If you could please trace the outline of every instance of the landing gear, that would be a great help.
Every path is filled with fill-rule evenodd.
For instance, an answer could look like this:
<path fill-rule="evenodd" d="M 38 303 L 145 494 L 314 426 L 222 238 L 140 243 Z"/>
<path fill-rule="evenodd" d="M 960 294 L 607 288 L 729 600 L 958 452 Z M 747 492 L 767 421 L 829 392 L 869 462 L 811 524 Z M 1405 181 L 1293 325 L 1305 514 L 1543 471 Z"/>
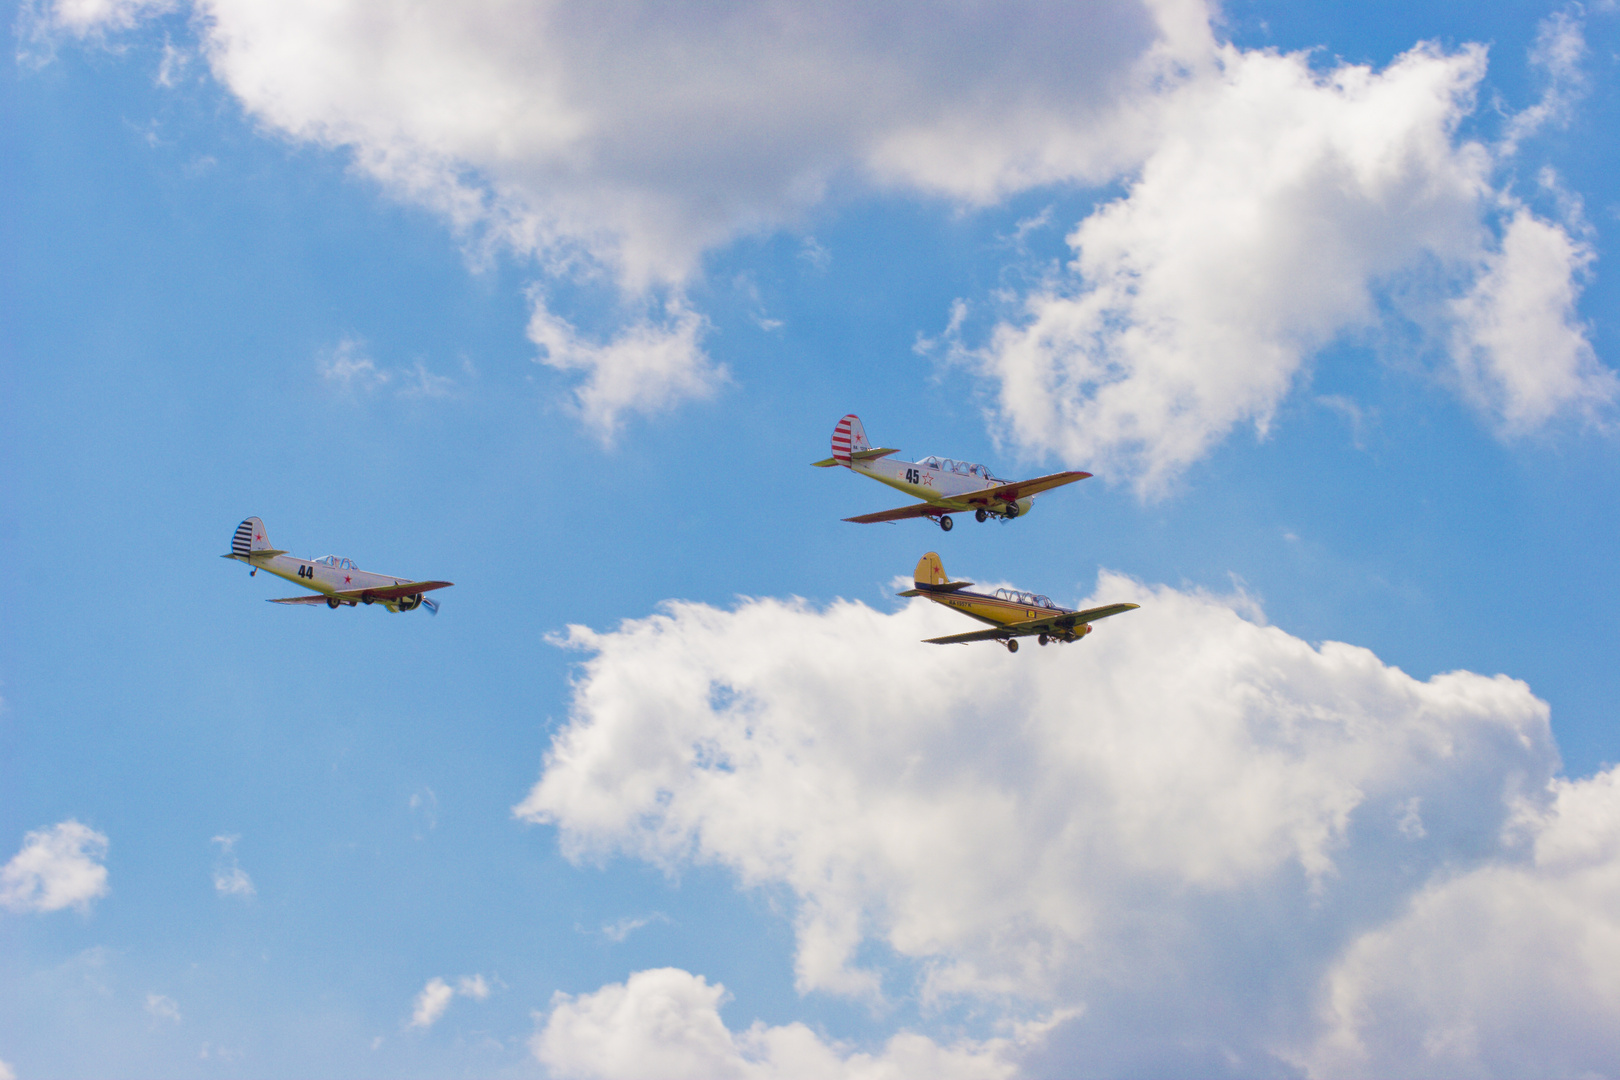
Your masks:
<path fill-rule="evenodd" d="M 361 597 L 362 602 L 367 605 L 372 605 L 376 599 L 368 594 Z"/>
<path fill-rule="evenodd" d="M 975 511 L 975 517 L 977 522 L 981 523 L 985 522 L 989 516 L 987 510 L 980 508 Z"/>
<path fill-rule="evenodd" d="M 1003 516 L 1009 520 L 1016 518 L 1019 514 L 1020 510 L 1017 501 L 1006 504 L 1006 508 L 1003 512 Z"/>
<path fill-rule="evenodd" d="M 335 597 L 328 597 L 326 601 L 328 607 L 335 610 L 340 607 L 341 601 Z"/>
<path fill-rule="evenodd" d="M 1050 640 L 1047 634 L 1040 634 L 1038 637 L 1038 644 L 1042 646 L 1048 645 Z"/>
<path fill-rule="evenodd" d="M 948 532 L 954 527 L 954 523 L 952 519 L 949 515 L 941 515 L 939 519 L 939 525 L 942 530 Z"/>
<path fill-rule="evenodd" d="M 1008 653 L 1017 653 L 1019 646 L 1018 641 L 1014 639 L 1010 639 L 1005 642 Z"/>

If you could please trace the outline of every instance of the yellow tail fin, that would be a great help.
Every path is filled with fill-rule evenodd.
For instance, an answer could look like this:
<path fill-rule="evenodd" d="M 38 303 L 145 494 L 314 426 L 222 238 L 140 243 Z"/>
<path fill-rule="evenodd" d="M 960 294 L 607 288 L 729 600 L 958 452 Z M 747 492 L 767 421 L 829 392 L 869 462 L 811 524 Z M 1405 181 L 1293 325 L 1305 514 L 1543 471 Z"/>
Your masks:
<path fill-rule="evenodd" d="M 914 573 L 914 581 L 920 585 L 938 586 L 948 583 L 948 578 L 943 569 L 940 557 L 934 552 L 930 551 L 920 558 Z"/>

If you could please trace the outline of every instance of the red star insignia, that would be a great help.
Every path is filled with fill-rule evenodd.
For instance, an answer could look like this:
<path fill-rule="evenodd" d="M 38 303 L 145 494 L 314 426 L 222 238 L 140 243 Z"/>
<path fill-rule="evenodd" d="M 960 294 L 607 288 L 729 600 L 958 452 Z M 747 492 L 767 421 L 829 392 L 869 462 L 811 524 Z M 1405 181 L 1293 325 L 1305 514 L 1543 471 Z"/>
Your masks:
<path fill-rule="evenodd" d="M 262 541 L 264 538 L 263 534 L 255 534 L 255 541 Z"/>
<path fill-rule="evenodd" d="M 351 583 L 351 576 L 346 574 L 344 580 L 346 584 Z"/>

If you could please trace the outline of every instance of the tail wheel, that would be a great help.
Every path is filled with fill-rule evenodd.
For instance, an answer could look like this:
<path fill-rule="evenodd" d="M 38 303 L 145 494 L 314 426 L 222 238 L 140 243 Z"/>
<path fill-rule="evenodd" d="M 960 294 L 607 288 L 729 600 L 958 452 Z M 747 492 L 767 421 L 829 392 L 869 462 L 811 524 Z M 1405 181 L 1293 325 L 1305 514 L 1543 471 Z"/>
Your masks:
<path fill-rule="evenodd" d="M 336 597 L 328 597 L 326 602 L 330 609 L 337 609 L 341 603 Z"/>
<path fill-rule="evenodd" d="M 981 523 L 985 522 L 988 518 L 989 514 L 985 509 L 981 508 L 975 511 L 975 520 Z"/>
<path fill-rule="evenodd" d="M 1014 639 L 1010 639 L 1006 641 L 1006 647 L 1009 653 L 1016 653 L 1019 648 L 1018 642 Z"/>
<path fill-rule="evenodd" d="M 948 532 L 954 527 L 954 523 L 952 519 L 949 515 L 941 515 L 939 521 L 939 525 L 942 530 Z"/>

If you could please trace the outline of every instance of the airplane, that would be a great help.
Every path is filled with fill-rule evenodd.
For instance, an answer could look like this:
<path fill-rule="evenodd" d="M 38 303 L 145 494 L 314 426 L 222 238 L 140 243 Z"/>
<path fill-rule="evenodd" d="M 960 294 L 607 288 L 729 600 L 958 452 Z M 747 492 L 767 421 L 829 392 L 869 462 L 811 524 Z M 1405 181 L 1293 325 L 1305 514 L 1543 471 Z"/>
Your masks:
<path fill-rule="evenodd" d="M 251 566 L 250 577 L 261 569 L 315 591 L 315 595 L 275 599 L 267 601 L 280 604 L 325 604 L 331 608 L 379 603 L 394 612 L 410 611 L 420 606 L 436 615 L 439 604 L 423 594 L 454 584 L 441 581 L 416 581 L 361 570 L 349 559 L 331 555 L 315 559 L 298 558 L 270 546 L 262 519 L 250 517 L 238 526 L 232 540 L 232 551 L 222 557 L 246 563 Z"/>
<path fill-rule="evenodd" d="M 899 451 L 894 448 L 871 448 L 859 418 L 851 413 L 840 420 L 832 435 L 832 457 L 812 464 L 816 467 L 843 466 L 926 501 L 886 511 L 842 519 L 854 523 L 890 522 L 909 518 L 930 517 L 945 531 L 953 529 L 952 513 L 972 511 L 979 523 L 993 517 L 1009 520 L 1029 512 L 1034 494 L 1092 476 L 1089 472 L 1065 471 L 1025 481 L 1008 481 L 994 477 L 984 465 L 930 456 L 914 463 L 890 457 Z"/>
<path fill-rule="evenodd" d="M 1055 604 L 1046 596 L 999 588 L 994 595 L 965 591 L 973 582 L 949 580 L 936 553 L 928 552 L 919 561 L 914 572 L 914 588 L 897 594 L 902 597 L 923 596 L 936 603 L 956 609 L 978 620 L 991 624 L 995 628 L 928 639 L 924 643 L 947 644 L 993 640 L 1000 641 L 1011 654 L 1019 649 L 1017 637 L 1035 636 L 1043 647 L 1053 641 L 1070 642 L 1078 640 L 1091 632 L 1095 621 L 1138 608 L 1137 604 L 1121 603 L 1083 610 L 1066 609 Z"/>

